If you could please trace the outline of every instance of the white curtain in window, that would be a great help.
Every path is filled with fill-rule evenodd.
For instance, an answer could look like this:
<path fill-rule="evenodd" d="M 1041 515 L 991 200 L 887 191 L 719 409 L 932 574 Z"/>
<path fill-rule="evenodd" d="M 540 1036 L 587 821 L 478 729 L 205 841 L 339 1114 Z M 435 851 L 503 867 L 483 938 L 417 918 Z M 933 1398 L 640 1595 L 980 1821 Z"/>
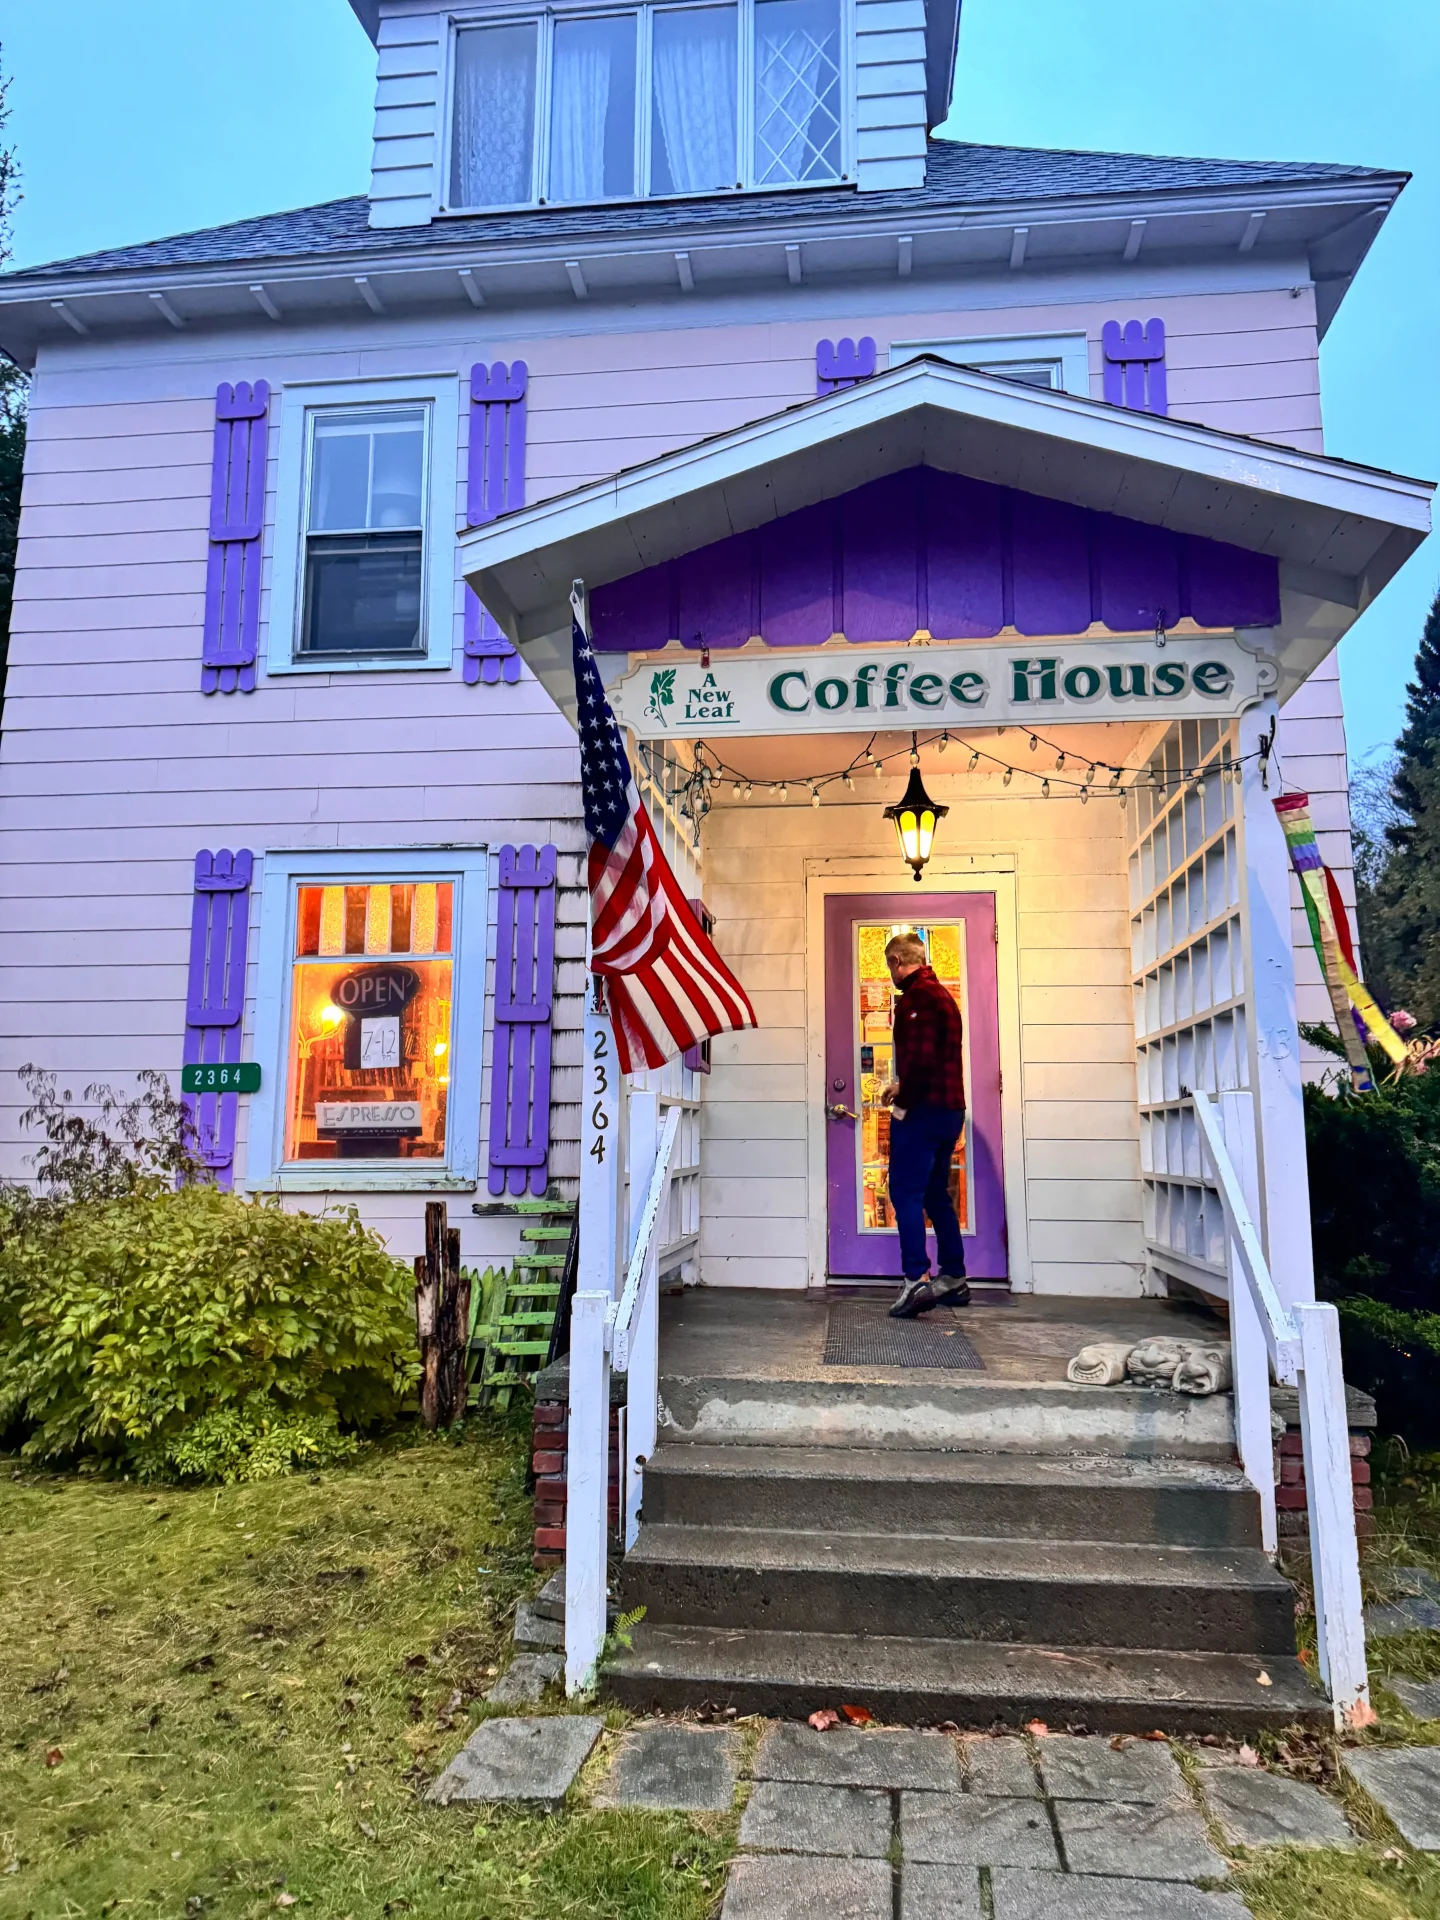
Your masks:
<path fill-rule="evenodd" d="M 629 14 L 557 22 L 554 29 L 551 99 L 550 169 L 547 193 L 551 200 L 581 201 L 634 193 L 635 15 Z"/>
<path fill-rule="evenodd" d="M 755 8 L 755 133 L 757 182 L 762 184 L 833 178 L 840 172 L 838 22 L 833 0 L 762 0 Z"/>
<path fill-rule="evenodd" d="M 653 56 L 655 109 L 663 144 L 655 143 L 652 191 L 695 192 L 733 187 L 736 181 L 735 133 L 738 35 L 737 11 L 731 6 L 655 13 Z"/>
<path fill-rule="evenodd" d="M 456 46 L 451 205 L 462 207 L 497 206 L 528 202 L 533 196 L 533 143 L 537 28 L 531 23 L 503 27 L 467 30 L 458 35 Z"/>
<path fill-rule="evenodd" d="M 563 200 L 590 200 L 604 196 L 604 139 L 610 84 L 611 57 L 609 47 L 595 37 L 564 33 L 557 24 L 554 49 L 551 154 L 549 198 Z"/>

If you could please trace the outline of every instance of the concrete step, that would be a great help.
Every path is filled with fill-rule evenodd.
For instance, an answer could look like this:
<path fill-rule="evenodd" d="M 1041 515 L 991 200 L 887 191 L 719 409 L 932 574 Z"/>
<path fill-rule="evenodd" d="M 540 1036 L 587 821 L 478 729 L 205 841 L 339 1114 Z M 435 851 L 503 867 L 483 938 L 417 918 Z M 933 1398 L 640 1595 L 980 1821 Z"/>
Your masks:
<path fill-rule="evenodd" d="M 1209 1461 L 1128 1459 L 1115 1456 L 952 1453 L 878 1448 L 722 1446 L 694 1443 L 659 1447 L 645 1468 L 643 1517 L 647 1524 L 1004 1538 L 1138 1542 L 1203 1547 L 1260 1546 L 1259 1499 L 1239 1468 Z"/>
<path fill-rule="evenodd" d="M 1293 1654 L 1294 1591 L 1258 1549 L 1177 1547 L 1120 1543 L 810 1532 L 787 1529 L 691 1527 L 646 1524 L 623 1562 L 621 1604 L 626 1611 L 641 1605 L 660 1624 L 882 1635 L 924 1632 L 939 1638 L 1060 1646 L 1095 1646 Z"/>
<path fill-rule="evenodd" d="M 919 1725 L 1020 1726 L 1037 1719 L 1058 1730 L 1072 1725 L 1106 1733 L 1250 1734 L 1297 1724 L 1329 1727 L 1330 1709 L 1291 1657 L 1090 1647 L 1075 1649 L 984 1642 L 657 1625 L 646 1620 L 633 1632 L 633 1651 L 616 1654 L 602 1670 L 602 1689 L 633 1711 L 733 1706 L 737 1712 L 801 1718 L 824 1706 L 862 1705 L 882 1720 Z"/>
<path fill-rule="evenodd" d="M 667 1373 L 660 1381 L 663 1439 L 710 1445 L 821 1446 L 993 1452 L 1110 1454 L 1132 1459 L 1166 1456 L 1234 1464 L 1233 1402 L 1229 1394 L 1197 1398 L 1123 1385 L 1103 1389 L 1060 1382 L 1008 1383 L 986 1374 L 920 1375 L 903 1383 L 776 1378 L 760 1375 L 706 1376 Z"/>

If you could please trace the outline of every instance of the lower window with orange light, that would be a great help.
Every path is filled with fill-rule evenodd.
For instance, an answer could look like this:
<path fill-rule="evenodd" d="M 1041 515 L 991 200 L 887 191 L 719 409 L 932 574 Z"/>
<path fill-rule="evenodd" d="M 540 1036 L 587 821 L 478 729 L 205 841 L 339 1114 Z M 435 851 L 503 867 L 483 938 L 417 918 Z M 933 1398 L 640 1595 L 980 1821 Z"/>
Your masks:
<path fill-rule="evenodd" d="M 455 884 L 451 881 L 394 881 L 299 886 L 289 1000 L 283 1158 L 288 1162 L 406 1160 L 444 1162 L 454 1039 Z"/>

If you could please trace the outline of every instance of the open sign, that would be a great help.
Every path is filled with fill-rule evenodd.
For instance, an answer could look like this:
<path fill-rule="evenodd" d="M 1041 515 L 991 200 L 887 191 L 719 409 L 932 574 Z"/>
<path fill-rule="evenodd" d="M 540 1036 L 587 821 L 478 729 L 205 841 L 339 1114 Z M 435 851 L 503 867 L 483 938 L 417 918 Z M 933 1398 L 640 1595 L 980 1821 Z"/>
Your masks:
<path fill-rule="evenodd" d="M 341 977 L 332 990 L 332 1001 L 347 1014 L 344 1039 L 344 1064 L 351 1071 L 399 1070 L 404 1066 L 400 1015 L 422 990 L 422 977 L 414 967 L 390 963 L 380 963 L 356 969 Z"/>

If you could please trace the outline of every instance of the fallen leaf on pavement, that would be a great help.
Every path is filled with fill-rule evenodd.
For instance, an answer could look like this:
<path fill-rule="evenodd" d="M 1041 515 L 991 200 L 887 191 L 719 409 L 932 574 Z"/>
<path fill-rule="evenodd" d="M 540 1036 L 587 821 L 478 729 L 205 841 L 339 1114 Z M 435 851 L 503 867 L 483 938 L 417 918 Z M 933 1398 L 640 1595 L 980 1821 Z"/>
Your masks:
<path fill-rule="evenodd" d="M 1049 1732 L 1048 1725 L 1039 1719 L 1035 1719 L 1025 1725 L 1025 1731 L 1037 1738 L 1045 1737 Z"/>
<path fill-rule="evenodd" d="M 1257 1676 L 1257 1684 L 1266 1687 L 1271 1687 L 1273 1682 L 1267 1671 L 1262 1670 Z"/>
<path fill-rule="evenodd" d="M 841 1710 L 845 1716 L 853 1725 L 862 1726 L 873 1724 L 875 1717 L 865 1708 L 842 1703 Z"/>
<path fill-rule="evenodd" d="M 1254 1768 L 1260 1766 L 1260 1756 L 1254 1748 L 1247 1744 L 1243 1744 L 1239 1747 L 1237 1758 L 1241 1765 Z"/>
<path fill-rule="evenodd" d="M 824 1709 L 811 1714 L 808 1719 L 808 1724 L 817 1731 L 823 1732 L 832 1728 L 838 1724 L 839 1716 L 834 1710 Z"/>

